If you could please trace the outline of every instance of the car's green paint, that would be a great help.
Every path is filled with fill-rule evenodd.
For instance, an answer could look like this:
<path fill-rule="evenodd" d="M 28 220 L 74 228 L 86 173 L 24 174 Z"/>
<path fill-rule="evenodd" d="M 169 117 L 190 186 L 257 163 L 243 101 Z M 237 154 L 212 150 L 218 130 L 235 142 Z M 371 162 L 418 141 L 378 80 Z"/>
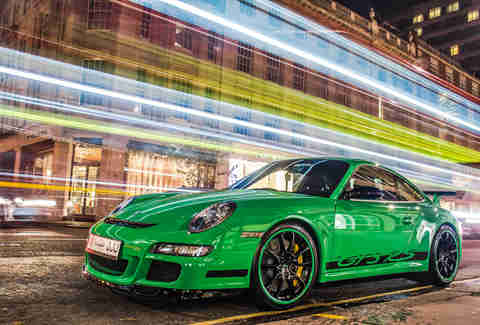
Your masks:
<path fill-rule="evenodd" d="M 459 234 L 459 224 L 451 214 L 435 205 L 426 196 L 421 203 L 389 203 L 344 201 L 339 198 L 349 178 L 360 165 L 374 165 L 360 160 L 334 159 L 347 162 L 350 166 L 344 177 L 330 198 L 326 198 L 268 190 L 227 190 L 198 194 L 158 194 L 138 197 L 134 202 L 112 217 L 156 225 L 148 228 L 132 228 L 98 222 L 89 230 L 94 234 L 123 241 L 120 258 L 130 261 L 126 270 L 121 276 L 110 275 L 94 270 L 86 257 L 86 271 L 98 279 L 120 285 L 138 285 L 185 290 L 194 289 L 200 290 L 246 288 L 250 286 L 250 274 L 243 277 L 219 278 L 206 277 L 207 271 L 244 270 L 251 272 L 255 255 L 260 243 L 261 238 L 242 238 L 242 232 L 255 232 L 264 233 L 281 222 L 296 221 L 310 231 L 318 246 L 320 266 L 317 281 L 323 282 L 398 273 L 427 271 L 429 263 L 428 257 L 433 237 L 441 225 L 448 224 Z M 194 215 L 212 204 L 224 201 L 233 201 L 238 205 L 232 216 L 218 226 L 201 233 L 188 233 L 188 224 Z M 185 244 L 212 245 L 214 250 L 206 257 L 182 257 L 151 254 L 152 246 L 161 242 Z M 426 259 L 403 261 L 401 257 L 394 263 L 377 264 L 327 269 L 327 263 L 371 256 L 408 254 L 421 251 L 428 255 Z M 156 282 L 145 279 L 152 260 L 171 261 L 182 265 L 181 276 L 174 282 Z M 371 257 L 367 261 L 375 261 L 376 257 Z M 462 253 L 459 248 L 459 260 Z"/>

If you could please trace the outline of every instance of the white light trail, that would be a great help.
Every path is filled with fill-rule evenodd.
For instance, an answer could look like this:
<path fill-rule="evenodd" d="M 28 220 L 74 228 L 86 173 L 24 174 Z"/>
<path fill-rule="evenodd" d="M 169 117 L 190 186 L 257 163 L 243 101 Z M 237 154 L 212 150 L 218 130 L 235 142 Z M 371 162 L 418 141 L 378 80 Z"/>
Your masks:
<path fill-rule="evenodd" d="M 139 103 L 173 111 L 180 112 L 208 119 L 216 120 L 220 122 L 229 123 L 276 134 L 308 141 L 321 145 L 330 146 L 380 158 L 389 161 L 393 161 L 407 164 L 429 170 L 433 170 L 478 181 L 480 181 L 480 177 L 475 176 L 431 165 L 410 160 L 407 160 L 389 155 L 334 142 L 329 140 L 321 139 L 287 130 L 283 130 L 276 128 L 228 117 L 222 116 L 207 112 L 192 109 L 177 105 L 160 102 L 118 92 L 94 87 L 73 82 L 19 70 L 6 67 L 0 66 L 0 73 L 3 73 L 23 78 L 51 84 L 77 90 L 84 91 L 113 98 L 125 100 L 134 103 Z"/>
<path fill-rule="evenodd" d="M 210 21 L 244 34 L 270 45 L 286 51 L 299 57 L 303 58 L 337 72 L 371 87 L 378 89 L 405 102 L 415 106 L 420 107 L 430 112 L 437 114 L 443 118 L 447 119 L 471 129 L 480 132 L 480 126 L 468 122 L 444 112 L 438 110 L 431 106 L 414 99 L 410 96 L 400 93 L 397 89 L 393 89 L 371 79 L 362 76 L 352 71 L 314 55 L 264 35 L 258 32 L 230 21 L 194 6 L 182 2 L 177 0 L 156 0 L 165 3 L 206 19 Z"/>

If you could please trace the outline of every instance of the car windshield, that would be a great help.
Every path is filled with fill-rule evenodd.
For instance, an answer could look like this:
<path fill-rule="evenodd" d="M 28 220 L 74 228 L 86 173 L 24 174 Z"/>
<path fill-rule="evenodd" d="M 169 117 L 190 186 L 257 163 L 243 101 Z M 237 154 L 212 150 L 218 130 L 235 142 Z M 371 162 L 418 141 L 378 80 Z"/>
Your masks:
<path fill-rule="evenodd" d="M 349 167 L 348 163 L 336 160 L 324 160 L 320 159 L 316 160 L 308 159 L 303 160 L 292 160 L 275 162 L 268 165 L 240 180 L 229 188 L 232 189 L 265 189 L 325 197 L 330 197 L 342 179 Z"/>

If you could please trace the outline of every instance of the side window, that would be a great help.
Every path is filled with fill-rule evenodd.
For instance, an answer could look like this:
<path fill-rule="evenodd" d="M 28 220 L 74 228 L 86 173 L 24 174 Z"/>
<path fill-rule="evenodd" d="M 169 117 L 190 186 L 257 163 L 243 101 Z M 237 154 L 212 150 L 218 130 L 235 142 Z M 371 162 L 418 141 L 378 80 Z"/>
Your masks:
<path fill-rule="evenodd" d="M 407 183 L 395 175 L 383 169 L 371 166 L 361 166 L 350 179 L 345 188 L 342 197 L 343 199 L 352 200 L 388 201 L 420 201 L 424 198 Z"/>
<path fill-rule="evenodd" d="M 423 201 L 424 197 L 416 190 L 410 185 L 406 182 L 400 178 L 396 176 L 394 176 L 396 180 L 397 184 L 397 194 L 399 197 L 401 201 Z"/>

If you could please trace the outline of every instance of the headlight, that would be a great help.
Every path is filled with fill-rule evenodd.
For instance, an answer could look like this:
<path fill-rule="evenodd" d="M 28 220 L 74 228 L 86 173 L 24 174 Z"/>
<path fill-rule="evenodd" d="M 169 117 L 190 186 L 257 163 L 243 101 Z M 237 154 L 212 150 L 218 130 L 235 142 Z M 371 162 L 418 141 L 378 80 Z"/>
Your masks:
<path fill-rule="evenodd" d="M 232 215 L 236 208 L 236 204 L 233 202 L 223 202 L 214 204 L 203 210 L 194 216 L 189 225 L 189 231 L 193 233 L 203 232 L 216 226 L 225 221 L 228 217 Z"/>
<path fill-rule="evenodd" d="M 112 210 L 108 216 L 111 216 L 116 213 L 128 206 L 128 205 L 134 201 L 135 197 L 133 196 L 128 198 L 119 204 L 116 208 Z"/>
<path fill-rule="evenodd" d="M 177 256 L 200 257 L 208 255 L 212 251 L 212 247 L 210 246 L 187 245 L 181 244 L 175 244 L 161 243 L 155 245 L 152 250 L 152 253 L 156 254 L 160 254 Z"/>

